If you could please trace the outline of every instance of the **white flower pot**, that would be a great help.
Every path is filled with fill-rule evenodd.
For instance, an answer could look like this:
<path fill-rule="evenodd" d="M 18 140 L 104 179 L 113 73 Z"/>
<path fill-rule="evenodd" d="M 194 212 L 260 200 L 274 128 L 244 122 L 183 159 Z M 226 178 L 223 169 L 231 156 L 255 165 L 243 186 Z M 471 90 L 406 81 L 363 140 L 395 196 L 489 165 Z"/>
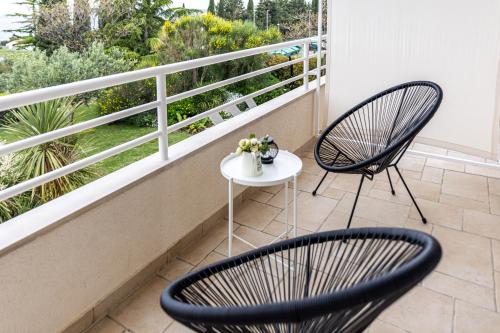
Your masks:
<path fill-rule="evenodd" d="M 249 177 L 257 177 L 263 173 L 262 167 L 261 156 L 259 152 L 253 153 L 243 152 L 241 155 L 241 170 L 242 176 Z"/>

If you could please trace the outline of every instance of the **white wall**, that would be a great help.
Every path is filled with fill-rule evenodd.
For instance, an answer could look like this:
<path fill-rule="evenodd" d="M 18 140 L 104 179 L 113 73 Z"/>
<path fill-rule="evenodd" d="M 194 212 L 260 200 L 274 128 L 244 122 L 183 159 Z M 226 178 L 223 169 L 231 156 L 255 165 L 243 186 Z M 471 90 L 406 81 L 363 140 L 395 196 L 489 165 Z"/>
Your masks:
<path fill-rule="evenodd" d="M 498 142 L 497 93 L 497 79 L 500 56 L 500 0 L 422 0 L 418 1 L 400 0 L 330 0 L 330 20 L 332 24 L 330 37 L 331 49 L 330 55 L 331 75 L 330 104 L 329 117 L 331 121 L 360 101 L 380 91 L 402 82 L 416 80 L 428 80 L 436 82 L 443 88 L 444 96 L 442 105 L 432 121 L 421 133 L 421 138 L 427 142 L 485 156 L 491 156 L 496 150 Z"/>

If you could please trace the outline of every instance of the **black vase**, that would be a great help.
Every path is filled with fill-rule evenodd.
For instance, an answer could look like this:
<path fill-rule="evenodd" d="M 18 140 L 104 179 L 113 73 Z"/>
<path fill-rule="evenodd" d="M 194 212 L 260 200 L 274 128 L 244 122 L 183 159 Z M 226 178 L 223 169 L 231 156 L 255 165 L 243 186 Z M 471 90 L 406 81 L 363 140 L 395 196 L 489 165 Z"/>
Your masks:
<path fill-rule="evenodd" d="M 274 141 L 272 137 L 268 137 L 268 151 L 265 153 L 261 154 L 261 159 L 263 164 L 272 164 L 274 160 L 278 154 L 279 150 L 278 146 Z M 261 138 L 261 143 L 264 139 L 265 138 Z"/>

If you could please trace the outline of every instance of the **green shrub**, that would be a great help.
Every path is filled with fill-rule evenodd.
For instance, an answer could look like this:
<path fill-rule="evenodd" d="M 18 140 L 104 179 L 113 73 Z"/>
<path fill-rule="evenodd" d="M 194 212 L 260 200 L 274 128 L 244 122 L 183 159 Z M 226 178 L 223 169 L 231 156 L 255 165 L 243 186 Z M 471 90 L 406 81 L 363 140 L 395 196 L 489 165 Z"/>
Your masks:
<path fill-rule="evenodd" d="M 252 79 L 246 80 L 230 90 L 242 95 L 247 95 L 275 84 L 276 84 L 282 81 L 271 74 L 268 73 L 257 77 Z M 289 88 L 282 87 L 256 97 L 254 99 L 257 105 L 262 104 L 283 94 L 289 91 Z"/>
<path fill-rule="evenodd" d="M 67 136 L 48 143 L 35 146 L 12 154 L 12 159 L 7 178 L 3 183 L 7 185 L 31 179 L 68 165 L 82 159 L 89 148 L 89 143 L 78 139 L 77 136 Z M 63 98 L 20 108 L 11 112 L 13 118 L 9 118 L 3 126 L 2 131 L 11 138 L 16 141 L 70 126 L 79 119 L 75 111 L 77 107 L 71 98 Z M 30 203 L 32 207 L 44 203 L 73 190 L 97 177 L 99 172 L 92 167 L 87 167 L 32 189 Z"/>
<path fill-rule="evenodd" d="M 43 51 L 36 49 L 31 52 L 26 52 L 20 53 L 17 57 L 6 60 L 8 66 L 8 70 L 0 75 L 0 91 L 12 93 L 52 86 L 98 77 L 131 70 L 135 61 L 116 48 L 105 50 L 103 44 L 95 43 L 82 53 L 70 52 L 65 46 L 58 49 L 50 56 Z"/>

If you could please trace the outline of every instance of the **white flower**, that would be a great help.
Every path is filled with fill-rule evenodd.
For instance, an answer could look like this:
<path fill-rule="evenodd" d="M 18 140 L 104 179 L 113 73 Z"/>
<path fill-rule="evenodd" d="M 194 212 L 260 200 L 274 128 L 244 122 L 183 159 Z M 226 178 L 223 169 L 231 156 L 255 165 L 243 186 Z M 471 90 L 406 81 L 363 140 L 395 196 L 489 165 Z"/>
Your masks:
<path fill-rule="evenodd" d="M 242 148 L 240 147 L 238 147 L 236 151 L 236 155 L 237 153 L 238 155 L 242 153 Z"/>
<path fill-rule="evenodd" d="M 260 142 L 255 138 L 252 138 L 250 142 L 252 146 L 253 145 L 256 145 Z"/>

